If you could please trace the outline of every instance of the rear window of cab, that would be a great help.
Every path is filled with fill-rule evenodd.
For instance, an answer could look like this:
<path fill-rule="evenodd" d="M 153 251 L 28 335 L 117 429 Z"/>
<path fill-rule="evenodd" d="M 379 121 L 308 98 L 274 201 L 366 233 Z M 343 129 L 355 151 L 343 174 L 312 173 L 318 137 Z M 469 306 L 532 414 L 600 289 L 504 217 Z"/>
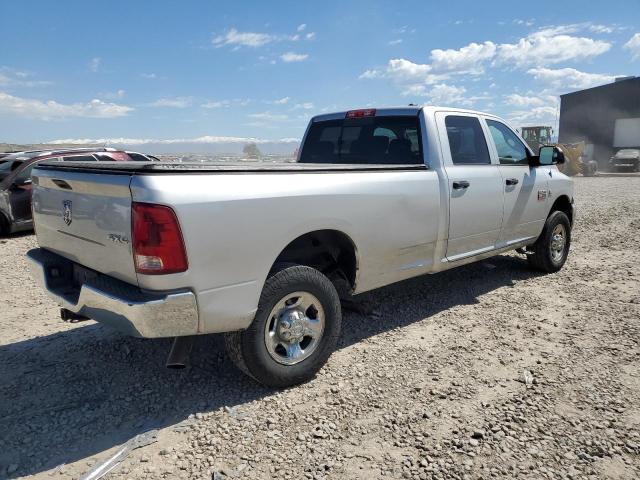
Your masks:
<path fill-rule="evenodd" d="M 407 165 L 424 164 L 418 116 L 385 116 L 319 121 L 313 122 L 309 128 L 300 156 L 299 162 L 304 163 L 338 164 L 374 164 Z"/>

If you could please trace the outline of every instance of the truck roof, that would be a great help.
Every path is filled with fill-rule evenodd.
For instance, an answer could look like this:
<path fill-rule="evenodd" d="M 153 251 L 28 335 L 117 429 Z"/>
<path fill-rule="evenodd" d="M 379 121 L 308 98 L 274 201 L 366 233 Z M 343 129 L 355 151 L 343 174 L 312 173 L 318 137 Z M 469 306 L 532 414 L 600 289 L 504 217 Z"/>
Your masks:
<path fill-rule="evenodd" d="M 428 113 L 432 113 L 444 110 L 454 112 L 475 114 L 499 118 L 495 115 L 489 113 L 467 109 L 455 108 L 442 106 L 424 105 L 408 105 L 410 106 L 388 107 L 377 108 L 375 107 L 367 107 L 363 109 L 353 109 L 329 113 L 317 115 L 311 118 L 311 122 L 344 119 L 348 111 L 375 109 L 376 111 L 375 116 L 407 116 L 418 115 L 421 109 Z"/>

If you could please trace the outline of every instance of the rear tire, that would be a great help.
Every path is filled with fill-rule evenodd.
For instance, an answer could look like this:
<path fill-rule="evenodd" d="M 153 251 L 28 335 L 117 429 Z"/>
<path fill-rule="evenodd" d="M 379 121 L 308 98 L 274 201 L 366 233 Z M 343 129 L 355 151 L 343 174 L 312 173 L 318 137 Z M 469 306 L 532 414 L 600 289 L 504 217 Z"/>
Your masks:
<path fill-rule="evenodd" d="M 527 258 L 530 266 L 538 270 L 548 273 L 553 273 L 559 271 L 563 266 L 567 258 L 571 241 L 571 224 L 566 214 L 560 211 L 555 211 L 550 214 L 545 223 L 542 233 L 532 247 L 532 253 L 528 254 Z"/>
<path fill-rule="evenodd" d="M 255 317 L 251 325 L 245 330 L 225 334 L 225 342 L 228 355 L 239 369 L 259 382 L 267 386 L 281 388 L 292 386 L 310 380 L 326 362 L 335 348 L 341 327 L 341 317 L 340 300 L 336 289 L 326 276 L 311 267 L 289 265 L 269 276 L 263 288 Z"/>

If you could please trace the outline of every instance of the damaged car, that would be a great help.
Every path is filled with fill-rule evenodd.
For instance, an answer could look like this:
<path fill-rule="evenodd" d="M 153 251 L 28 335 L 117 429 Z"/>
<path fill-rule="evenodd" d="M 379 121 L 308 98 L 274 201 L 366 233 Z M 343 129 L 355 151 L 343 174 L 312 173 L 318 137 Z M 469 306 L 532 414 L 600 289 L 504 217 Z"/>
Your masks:
<path fill-rule="evenodd" d="M 32 151 L 14 153 L 0 158 L 0 235 L 5 235 L 16 232 L 33 229 L 31 209 L 31 174 L 34 167 L 42 161 L 126 161 L 157 160 L 156 158 L 133 152 L 118 151 L 112 148 L 75 148 L 77 149 Z"/>

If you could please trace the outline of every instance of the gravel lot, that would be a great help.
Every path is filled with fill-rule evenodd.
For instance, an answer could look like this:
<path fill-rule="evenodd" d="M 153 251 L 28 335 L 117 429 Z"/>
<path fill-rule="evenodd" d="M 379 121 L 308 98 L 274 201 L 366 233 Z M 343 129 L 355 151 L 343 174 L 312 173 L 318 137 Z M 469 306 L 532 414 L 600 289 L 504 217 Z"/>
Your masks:
<path fill-rule="evenodd" d="M 640 478 L 640 177 L 578 178 L 576 184 L 579 215 L 569 261 L 560 273 L 543 277 L 529 270 L 522 256 L 506 255 L 438 275 L 415 279 L 361 296 L 371 313 L 346 313 L 341 346 L 314 381 L 282 392 L 263 388 L 237 372 L 225 356 L 220 337 L 199 338 L 190 371 L 167 371 L 163 365 L 171 341 L 129 339 L 91 322 L 69 325 L 58 320 L 58 308 L 31 282 L 23 254 L 37 243 L 30 234 L 0 240 L 0 477 L 78 478 L 128 439 L 151 428 L 159 428 L 158 442 L 134 451 L 109 478 L 286 478 L 290 479 L 469 478 Z M 526 386 L 524 370 L 530 371 L 535 383 Z"/>

